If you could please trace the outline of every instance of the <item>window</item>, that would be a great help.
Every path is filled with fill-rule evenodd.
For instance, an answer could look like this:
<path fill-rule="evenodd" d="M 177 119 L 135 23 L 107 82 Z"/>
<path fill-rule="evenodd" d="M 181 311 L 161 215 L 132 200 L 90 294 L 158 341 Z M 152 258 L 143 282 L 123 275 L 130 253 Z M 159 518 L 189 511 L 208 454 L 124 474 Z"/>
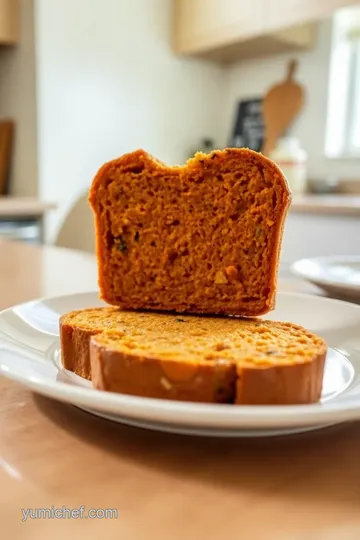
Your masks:
<path fill-rule="evenodd" d="M 329 86 L 328 115 L 325 152 L 328 157 L 338 158 L 345 157 L 360 157 L 360 6 L 344 9 L 335 14 L 334 19 Z"/>

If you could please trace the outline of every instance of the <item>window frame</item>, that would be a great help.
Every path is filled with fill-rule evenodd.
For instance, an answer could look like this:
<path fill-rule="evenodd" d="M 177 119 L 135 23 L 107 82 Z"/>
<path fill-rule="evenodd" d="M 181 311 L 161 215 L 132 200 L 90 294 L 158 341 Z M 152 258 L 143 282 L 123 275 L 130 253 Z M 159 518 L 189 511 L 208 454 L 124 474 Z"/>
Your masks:
<path fill-rule="evenodd" d="M 346 10 L 341 10 L 339 17 L 334 16 L 329 81 L 329 89 L 327 111 L 327 118 L 325 142 L 325 156 L 333 159 L 360 158 L 360 34 L 357 30 L 358 37 L 354 38 L 351 26 L 351 17 L 346 19 L 340 15 Z M 360 16 L 360 8 L 355 8 L 359 14 Z"/>

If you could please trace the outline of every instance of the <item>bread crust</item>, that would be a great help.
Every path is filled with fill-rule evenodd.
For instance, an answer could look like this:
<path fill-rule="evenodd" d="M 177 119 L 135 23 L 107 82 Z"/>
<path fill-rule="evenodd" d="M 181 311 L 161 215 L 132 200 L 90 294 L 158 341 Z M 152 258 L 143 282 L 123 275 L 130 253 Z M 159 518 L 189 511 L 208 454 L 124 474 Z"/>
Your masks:
<path fill-rule="evenodd" d="M 98 332 L 94 330 L 87 330 L 80 328 L 75 325 L 65 323 L 62 316 L 60 320 L 60 331 L 61 353 L 61 357 L 64 368 L 86 379 L 91 380 L 90 348 L 90 338 Z"/>
<path fill-rule="evenodd" d="M 322 388 L 324 367 L 326 356 L 326 346 L 324 345 L 321 351 L 309 362 L 299 364 L 269 367 L 260 369 L 237 367 L 236 387 L 234 404 L 246 405 L 283 405 L 306 404 L 317 402 L 320 400 Z"/>
<path fill-rule="evenodd" d="M 179 362 L 175 360 L 170 363 L 161 359 L 109 350 L 90 339 L 90 355 L 93 385 L 96 389 L 145 397 L 183 401 L 210 403 L 233 403 L 236 375 L 236 367 L 230 362 L 215 363 L 188 364 L 183 361 Z"/>
<path fill-rule="evenodd" d="M 67 369 L 86 379 L 91 380 L 91 371 L 89 345 L 91 337 L 106 330 L 105 320 L 109 323 L 111 329 L 121 330 L 121 323 L 120 312 L 115 308 L 107 307 L 105 308 L 92 308 L 74 311 L 70 313 L 62 315 L 59 320 L 59 329 L 61 348 L 61 358 L 63 366 Z M 89 324 L 89 320 L 95 316 L 95 324 Z M 84 321 L 80 325 L 78 316 L 84 317 Z"/>
<path fill-rule="evenodd" d="M 98 261 L 98 281 L 102 300 L 112 305 L 116 305 L 124 309 L 152 309 L 193 313 L 226 314 L 245 316 L 253 316 L 264 315 L 275 307 L 275 302 L 280 248 L 283 234 L 284 223 L 291 200 L 291 194 L 285 177 L 275 163 L 261 154 L 245 148 L 241 149 L 236 148 L 213 152 L 209 155 L 198 154 L 182 167 L 169 167 L 157 160 L 142 149 L 122 156 L 103 165 L 94 178 L 89 194 L 89 202 L 94 212 L 96 237 L 96 249 Z M 217 293 L 213 284 L 220 274 L 220 279 L 227 279 L 224 271 L 233 269 L 238 263 L 241 271 L 241 260 L 235 260 L 227 267 L 221 268 L 221 259 L 214 262 L 220 266 L 211 283 L 207 282 L 202 285 L 200 279 L 193 290 L 203 287 L 203 294 L 191 298 L 191 292 L 181 294 L 181 289 L 187 278 L 174 278 L 164 277 L 167 271 L 162 267 L 163 275 L 150 276 L 155 282 L 154 286 L 148 278 L 142 285 L 142 293 L 134 293 L 134 283 L 126 288 L 126 292 L 117 289 L 111 276 L 111 250 L 107 240 L 114 231 L 111 222 L 111 206 L 105 208 L 100 201 L 100 192 L 105 190 L 111 177 L 111 183 L 121 184 L 121 180 L 114 180 L 117 169 L 125 170 L 140 165 L 146 169 L 148 175 L 158 176 L 167 175 L 172 178 L 189 178 L 193 174 L 202 175 L 199 171 L 199 162 L 204 169 L 214 167 L 216 162 L 224 162 L 231 159 L 244 160 L 268 172 L 278 184 L 279 190 L 278 213 L 271 234 L 274 235 L 269 259 L 269 268 L 266 272 L 266 294 L 263 287 L 256 292 L 262 300 L 242 302 L 241 284 L 236 289 L 237 284 L 229 279 L 231 289 L 228 295 L 225 286 L 221 288 L 216 301 L 214 299 Z M 127 280 L 133 269 L 121 270 L 122 255 L 116 254 L 118 273 L 123 272 Z M 153 255 L 149 252 L 147 246 L 142 246 L 136 260 L 145 256 L 150 260 Z M 176 288 L 179 293 L 176 298 L 168 298 L 166 291 Z M 205 277 L 209 272 L 203 260 L 199 264 L 205 265 L 200 274 Z M 156 289 L 159 279 L 163 287 Z M 161 236 L 166 237 L 168 231 L 164 230 Z M 208 298 L 209 290 L 214 296 Z M 211 253 L 212 247 L 209 243 L 208 249 Z M 137 249 L 136 242 L 131 249 Z M 140 272 L 138 272 L 135 281 L 139 278 Z M 231 239 L 231 244 L 237 240 Z"/>
<path fill-rule="evenodd" d="M 169 374 L 168 362 L 161 359 L 139 356 L 109 349 L 98 344 L 95 337 L 90 339 L 90 354 L 93 385 L 96 389 L 139 396 L 184 401 L 215 403 L 229 403 L 243 405 L 284 405 L 307 404 L 319 401 L 321 395 L 324 365 L 326 356 L 326 345 L 311 361 L 293 365 L 281 365 L 269 367 L 245 367 L 227 362 L 216 365 L 198 365 L 195 370 L 182 362 L 179 366 L 175 365 L 173 375 Z M 190 369 L 187 378 L 185 369 Z M 181 377 L 174 375 L 181 372 Z"/>

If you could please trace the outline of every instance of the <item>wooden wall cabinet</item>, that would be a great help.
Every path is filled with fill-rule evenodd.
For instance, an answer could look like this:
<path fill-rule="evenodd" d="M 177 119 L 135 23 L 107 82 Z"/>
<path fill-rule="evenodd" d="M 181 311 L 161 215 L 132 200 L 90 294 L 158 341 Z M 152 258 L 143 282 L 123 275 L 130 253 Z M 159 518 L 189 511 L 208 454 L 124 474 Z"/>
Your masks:
<path fill-rule="evenodd" d="M 19 0 L 0 0 L 0 45 L 9 45 L 17 43 L 19 39 L 20 11 Z"/>
<path fill-rule="evenodd" d="M 191 56 L 202 57 L 225 63 L 251 57 L 288 51 L 309 49 L 314 45 L 316 33 L 316 21 L 347 5 L 356 4 L 360 0 L 174 0 L 173 46 L 176 53 Z"/>
<path fill-rule="evenodd" d="M 263 0 L 251 0 L 247 2 L 236 0 L 175 0 L 175 47 L 179 52 L 192 54 L 204 52 L 217 47 L 227 46 L 237 41 L 240 34 L 244 39 L 261 33 L 262 29 L 261 13 Z M 241 9 L 238 8 L 241 3 Z"/>

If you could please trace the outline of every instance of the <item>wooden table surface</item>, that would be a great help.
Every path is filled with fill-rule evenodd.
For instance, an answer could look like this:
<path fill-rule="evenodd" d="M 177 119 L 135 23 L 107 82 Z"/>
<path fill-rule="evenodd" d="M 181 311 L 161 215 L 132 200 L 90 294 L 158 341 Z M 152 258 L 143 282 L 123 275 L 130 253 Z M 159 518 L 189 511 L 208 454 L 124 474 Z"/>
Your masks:
<path fill-rule="evenodd" d="M 6 539 L 62 540 L 67 537 L 86 539 L 110 538 L 138 540 L 230 539 L 235 540 L 360 540 L 360 423 L 345 424 L 303 435 L 278 438 L 225 440 L 169 435 L 123 426 L 94 417 L 74 407 L 36 395 L 18 384 L 0 377 L 0 537 Z M 0 309 L 37 297 L 90 290 L 96 286 L 96 268 L 93 256 L 51 247 L 43 248 L 0 242 Z M 30 519 L 22 521 L 22 509 L 51 508 L 78 508 L 82 505 L 88 508 L 116 508 L 118 519 Z M 295 282 L 286 282 L 282 287 L 300 289 L 304 287 Z"/>

